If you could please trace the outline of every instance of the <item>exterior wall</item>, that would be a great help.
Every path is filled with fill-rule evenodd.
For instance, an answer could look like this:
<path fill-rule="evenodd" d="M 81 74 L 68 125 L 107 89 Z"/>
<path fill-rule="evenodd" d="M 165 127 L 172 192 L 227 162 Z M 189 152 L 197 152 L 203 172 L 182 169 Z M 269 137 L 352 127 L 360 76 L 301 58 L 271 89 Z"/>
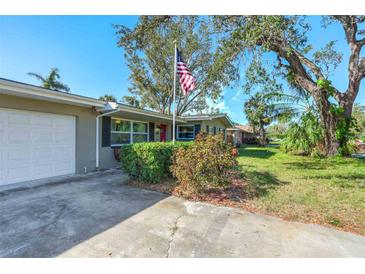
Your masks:
<path fill-rule="evenodd" d="M 220 132 L 218 131 L 218 127 L 219 128 L 225 129 L 225 137 L 226 139 L 227 132 L 227 128 L 224 124 L 223 122 L 218 119 L 213 119 L 215 120 L 207 121 L 203 121 L 201 122 L 202 126 L 201 130 L 205 132 L 206 132 L 206 128 L 207 126 L 212 127 L 216 126 L 216 133 Z"/>
<path fill-rule="evenodd" d="M 232 142 L 234 146 L 238 146 L 242 144 L 242 131 L 240 130 L 229 130 L 227 133 L 227 140 L 228 140 Z M 229 135 L 230 138 L 228 138 Z"/>
<path fill-rule="evenodd" d="M 210 121 L 205 120 L 201 121 L 196 120 L 194 121 L 189 121 L 185 124 L 188 125 L 194 125 L 199 124 L 201 127 L 200 131 L 201 130 L 202 132 L 206 132 L 206 128 L 207 126 L 212 127 L 216 126 L 216 134 L 220 133 L 219 132 L 218 129 L 221 128 L 221 129 L 225 129 L 225 139 L 227 135 L 227 128 L 224 123 L 221 120 L 217 119 L 213 119 L 215 120 L 208 120 Z"/>
<path fill-rule="evenodd" d="M 115 148 L 110 146 L 106 147 L 102 147 L 102 119 L 100 119 L 99 124 L 99 164 L 100 168 L 105 169 L 111 168 L 120 167 L 120 163 L 116 160 L 114 154 L 115 154 L 114 149 Z M 155 126 L 161 124 L 165 124 L 167 125 L 166 130 L 166 141 L 171 141 L 172 139 L 172 124 L 171 124 L 164 122 L 152 121 L 151 122 L 155 123 Z M 132 115 L 127 115 L 129 116 L 115 116 L 115 118 L 132 120 L 150 122 L 150 121 L 147 117 L 146 117 L 142 119 L 140 118 L 142 117 L 136 118 Z M 159 139 L 156 139 L 157 136 L 155 135 L 155 141 L 159 141 Z M 95 152 L 95 147 L 94 150 Z"/>
<path fill-rule="evenodd" d="M 75 155 L 76 163 L 76 173 L 84 173 L 86 167 L 86 173 L 95 169 L 95 128 L 95 120 L 96 114 L 92 112 L 91 108 L 81 107 L 56 103 L 46 101 L 24 98 L 1 94 L 0 95 L 0 107 L 5 108 L 34 111 L 57 114 L 71 115 L 76 117 L 76 157 Z"/>

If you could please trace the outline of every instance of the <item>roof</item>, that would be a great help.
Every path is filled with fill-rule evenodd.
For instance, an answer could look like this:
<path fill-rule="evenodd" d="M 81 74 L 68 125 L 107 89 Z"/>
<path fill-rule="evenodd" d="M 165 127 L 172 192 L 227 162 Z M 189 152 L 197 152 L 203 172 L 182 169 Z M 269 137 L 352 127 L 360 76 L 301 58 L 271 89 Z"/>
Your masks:
<path fill-rule="evenodd" d="M 0 94 L 4 94 L 47 101 L 60 103 L 80 106 L 85 107 L 96 107 L 100 112 L 110 111 L 110 109 L 106 110 L 105 107 L 108 104 L 105 101 L 94 98 L 71 93 L 61 92 L 63 91 L 52 90 L 45 88 L 29 84 L 11 80 L 3 78 L 0 78 Z M 118 103 L 117 102 L 116 107 L 125 112 L 142 114 L 151 117 L 163 119 L 168 120 L 172 120 L 172 115 L 168 115 L 160 113 L 155 111 L 143 109 L 124 104 Z M 177 117 L 176 122 L 186 123 L 184 119 Z"/>
<path fill-rule="evenodd" d="M 234 124 L 230 118 L 229 118 L 228 114 L 224 113 L 219 113 L 217 114 L 206 114 L 192 115 L 188 115 L 180 116 L 183 118 L 187 120 L 188 121 L 210 121 L 216 119 L 220 119 L 222 118 L 226 120 L 230 127 L 231 125 L 231 128 Z"/>
<path fill-rule="evenodd" d="M 108 102 L 94 98 L 71 93 L 48 89 L 34 85 L 16 81 L 3 78 L 0 78 L 0 94 L 4 94 L 35 99 L 67 104 L 76 105 L 86 107 L 96 107 L 98 111 L 104 112 L 111 111 L 111 108 L 107 109 Z M 172 115 L 163 114 L 156 111 L 143 109 L 128 105 L 119 103 L 115 103 L 115 111 L 117 108 L 121 111 L 125 112 L 145 115 L 151 117 L 169 120 L 173 119 Z M 225 119 L 230 126 L 233 126 L 233 123 L 228 116 L 229 115 L 222 113 L 224 114 L 212 114 L 192 115 L 176 117 L 176 121 L 182 123 L 186 123 L 186 121 L 211 120 L 221 118 Z"/>
<path fill-rule="evenodd" d="M 241 131 L 250 133 L 254 133 L 253 128 L 251 126 L 247 125 L 237 125 L 232 128 L 227 129 L 227 130 L 234 131 L 240 130 Z"/>
<path fill-rule="evenodd" d="M 42 100 L 57 102 L 61 102 L 66 104 L 70 104 L 82 106 L 93 106 L 103 108 L 106 102 L 93 98 L 59 91 L 52 90 L 37 86 L 2 78 L 0 78 L 0 93 L 5 94 L 22 97 L 32 98 Z"/>

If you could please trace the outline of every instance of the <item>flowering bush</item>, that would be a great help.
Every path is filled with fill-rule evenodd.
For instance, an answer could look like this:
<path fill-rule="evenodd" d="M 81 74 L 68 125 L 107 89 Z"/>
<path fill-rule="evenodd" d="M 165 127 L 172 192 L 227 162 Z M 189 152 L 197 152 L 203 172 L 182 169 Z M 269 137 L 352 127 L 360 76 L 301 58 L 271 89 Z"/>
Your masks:
<path fill-rule="evenodd" d="M 178 180 L 181 190 L 186 193 L 198 193 L 206 187 L 210 185 L 214 186 L 218 186 L 227 184 L 229 180 L 229 173 L 233 168 L 237 166 L 237 162 L 232 152 L 232 146 L 224 142 L 223 135 L 205 135 L 204 133 L 200 133 L 193 144 L 189 146 L 180 148 L 175 151 L 173 159 L 173 164 L 171 168 L 173 174 Z"/>

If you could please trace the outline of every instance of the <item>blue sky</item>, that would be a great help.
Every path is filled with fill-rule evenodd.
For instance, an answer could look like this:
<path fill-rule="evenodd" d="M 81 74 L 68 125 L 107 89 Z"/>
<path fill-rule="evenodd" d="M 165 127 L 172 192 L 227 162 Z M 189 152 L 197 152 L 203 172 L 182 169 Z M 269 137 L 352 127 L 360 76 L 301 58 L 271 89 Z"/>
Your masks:
<path fill-rule="evenodd" d="M 98 97 L 106 93 L 111 93 L 119 99 L 124 95 L 128 95 L 128 80 L 129 72 L 123 57 L 123 50 L 116 45 L 117 38 L 111 24 L 122 24 L 132 27 L 138 20 L 138 16 L 0 16 L 0 77 L 32 84 L 39 84 L 35 79 L 27 75 L 28 72 L 36 72 L 44 75 L 53 67 L 59 68 L 63 82 L 69 85 L 73 93 L 94 97 Z M 338 68 L 331 79 L 335 85 L 341 90 L 345 89 L 347 85 L 347 70 L 348 50 L 342 30 L 339 25 L 330 26 L 327 30 L 320 29 L 320 17 L 313 16 L 309 18 L 313 28 L 309 35 L 310 42 L 318 49 L 330 40 L 337 40 L 337 48 L 344 52 L 343 62 Z M 242 94 L 240 85 L 232 88 L 226 88 L 223 93 L 223 99 L 216 104 L 223 111 L 227 112 L 235 122 L 245 123 L 242 107 L 247 96 Z M 363 84 L 357 101 L 365 104 L 365 89 Z"/>

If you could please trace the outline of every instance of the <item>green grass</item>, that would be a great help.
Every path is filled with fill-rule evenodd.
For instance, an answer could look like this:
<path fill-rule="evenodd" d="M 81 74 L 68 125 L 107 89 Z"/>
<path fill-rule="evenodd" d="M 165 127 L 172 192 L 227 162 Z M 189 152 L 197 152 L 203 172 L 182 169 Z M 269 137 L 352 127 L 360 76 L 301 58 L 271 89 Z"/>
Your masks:
<path fill-rule="evenodd" d="M 238 150 L 240 154 L 238 158 L 240 167 L 249 183 L 248 190 L 250 205 L 259 211 L 279 216 L 287 220 L 326 224 L 365 235 L 365 160 L 346 158 L 317 159 L 287 154 L 274 147 L 259 147 L 249 146 Z"/>

